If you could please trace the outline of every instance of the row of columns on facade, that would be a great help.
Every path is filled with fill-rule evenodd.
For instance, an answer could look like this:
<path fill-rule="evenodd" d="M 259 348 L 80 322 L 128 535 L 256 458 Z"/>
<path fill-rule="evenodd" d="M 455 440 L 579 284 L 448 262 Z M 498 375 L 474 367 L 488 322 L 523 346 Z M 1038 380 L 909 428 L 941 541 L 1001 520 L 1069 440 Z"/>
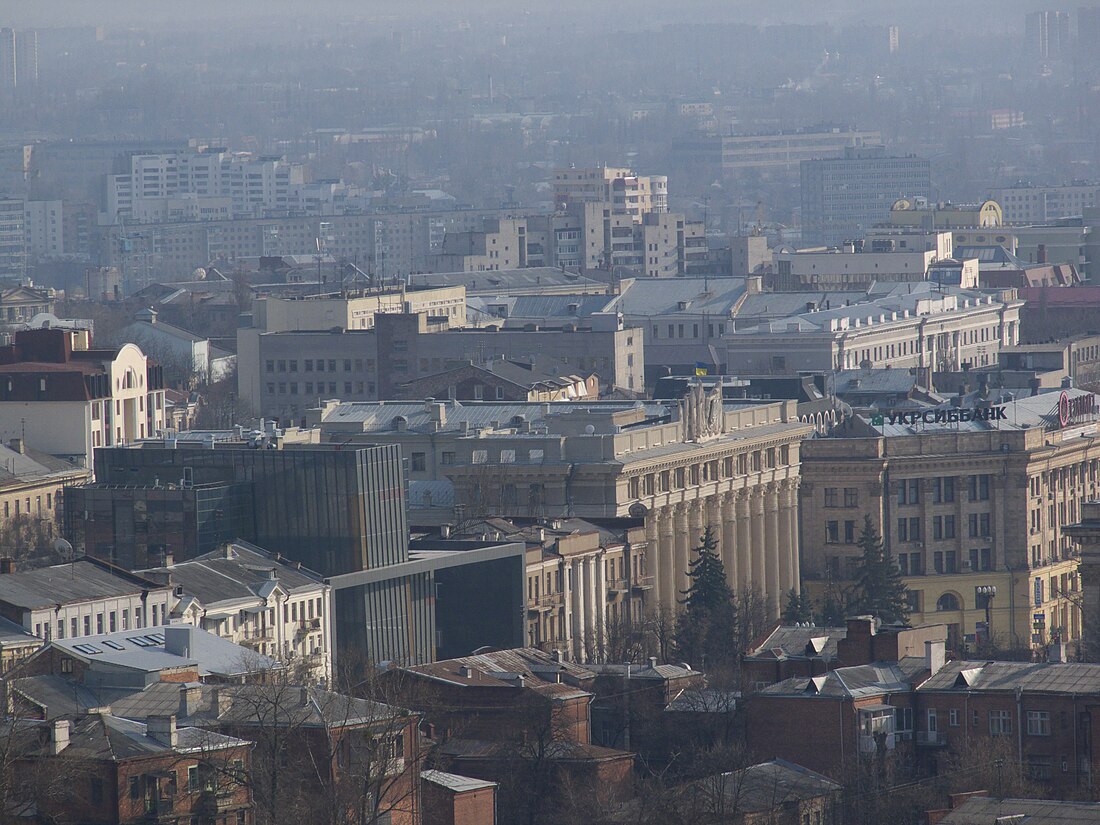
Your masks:
<path fill-rule="evenodd" d="M 799 588 L 798 511 L 798 489 L 796 480 L 785 480 L 654 509 L 646 520 L 649 572 L 656 574 L 655 590 L 660 608 L 676 611 L 689 585 L 689 563 L 701 541 L 706 526 L 710 526 L 717 542 L 729 585 L 736 594 L 758 591 L 764 596 L 770 618 L 778 618 L 787 591 Z"/>
<path fill-rule="evenodd" d="M 564 636 L 572 642 L 573 649 L 572 654 L 576 661 L 584 661 L 589 658 L 589 654 L 599 656 L 603 649 L 605 641 L 605 616 L 607 608 L 607 587 L 605 563 L 602 553 L 588 555 L 567 561 L 568 569 L 563 571 L 564 600 L 566 604 Z"/>

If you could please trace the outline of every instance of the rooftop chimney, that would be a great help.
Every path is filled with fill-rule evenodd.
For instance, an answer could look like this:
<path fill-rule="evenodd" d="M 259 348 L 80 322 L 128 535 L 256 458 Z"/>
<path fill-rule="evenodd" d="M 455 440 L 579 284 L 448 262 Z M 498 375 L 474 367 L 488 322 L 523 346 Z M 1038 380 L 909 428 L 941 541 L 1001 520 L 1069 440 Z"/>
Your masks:
<path fill-rule="evenodd" d="M 55 756 L 62 752 L 69 745 L 70 739 L 70 722 L 66 719 L 57 719 L 52 722 L 50 732 L 50 753 Z"/>
<path fill-rule="evenodd" d="M 656 657 L 648 657 L 648 664 L 650 669 L 656 669 L 657 665 L 657 661 L 658 661 Z"/>
<path fill-rule="evenodd" d="M 452 525 L 448 524 L 442 524 L 440 530 L 442 539 L 447 539 L 451 538 Z"/>
<path fill-rule="evenodd" d="M 9 557 L 0 558 L 0 574 L 10 574 L 16 572 L 16 563 L 14 559 Z"/>
<path fill-rule="evenodd" d="M 218 687 L 213 687 L 211 694 L 211 709 L 219 718 L 229 710 L 232 704 L 232 697 L 226 689 Z"/>
<path fill-rule="evenodd" d="M 10 444 L 10 448 L 15 452 L 22 454 L 26 452 L 24 439 L 20 438 L 12 438 Z"/>
<path fill-rule="evenodd" d="M 563 659 L 561 650 L 552 650 L 551 657 L 553 662 L 558 663 L 562 663 Z"/>
<path fill-rule="evenodd" d="M 200 708 L 202 697 L 202 688 L 200 684 L 196 683 L 185 683 L 180 686 L 180 690 L 178 716 L 186 718 L 191 716 L 198 712 Z"/>
<path fill-rule="evenodd" d="M 194 640 L 197 629 L 191 625 L 181 624 L 165 626 L 162 628 L 165 639 L 165 649 L 168 653 L 187 658 L 191 657 L 194 646 Z"/>
<path fill-rule="evenodd" d="M 175 716 L 154 716 L 147 719 L 147 735 L 162 744 L 175 749 L 178 744 L 178 737 Z"/>
<path fill-rule="evenodd" d="M 925 665 L 931 676 L 935 674 L 945 665 L 945 642 L 942 640 L 925 640 L 925 657 L 926 661 Z"/>

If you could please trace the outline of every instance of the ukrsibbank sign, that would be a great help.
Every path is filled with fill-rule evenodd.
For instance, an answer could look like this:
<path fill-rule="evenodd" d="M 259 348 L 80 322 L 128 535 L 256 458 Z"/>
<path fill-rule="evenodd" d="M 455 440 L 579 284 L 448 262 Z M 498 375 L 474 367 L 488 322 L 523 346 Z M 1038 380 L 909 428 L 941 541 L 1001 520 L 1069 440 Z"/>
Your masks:
<path fill-rule="evenodd" d="M 882 416 L 875 416 L 872 420 L 872 424 L 880 426 L 885 423 L 894 424 L 912 424 L 923 423 L 927 424 L 954 423 L 977 421 L 995 421 L 1006 420 L 1006 408 L 1002 404 L 993 406 L 966 408 L 944 408 L 914 411 L 902 411 L 889 413 Z"/>

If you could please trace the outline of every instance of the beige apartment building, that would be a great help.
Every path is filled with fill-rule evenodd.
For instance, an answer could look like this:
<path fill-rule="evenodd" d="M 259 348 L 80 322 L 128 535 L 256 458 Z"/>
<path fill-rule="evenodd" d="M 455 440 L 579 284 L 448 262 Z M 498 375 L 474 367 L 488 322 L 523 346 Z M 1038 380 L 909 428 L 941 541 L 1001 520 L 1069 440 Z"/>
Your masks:
<path fill-rule="evenodd" d="M 767 597 L 772 617 L 778 617 L 785 591 L 799 587 L 798 496 L 800 446 L 813 427 L 799 420 L 795 402 L 724 404 L 719 394 L 706 395 L 699 386 L 680 403 L 490 404 L 448 402 L 402 403 L 327 403 L 309 413 L 309 423 L 319 425 L 327 442 L 399 443 L 409 460 L 409 480 L 448 480 L 454 487 L 454 500 L 463 518 L 487 515 L 534 518 L 632 519 L 644 526 L 647 574 L 655 576 L 656 604 L 675 611 L 687 583 L 688 563 L 706 525 L 713 527 L 731 585 L 740 593 L 758 589 Z"/>
<path fill-rule="evenodd" d="M 554 189 L 555 209 L 573 203 L 590 202 L 611 203 L 614 213 L 630 215 L 634 222 L 640 222 L 645 214 L 668 212 L 668 177 L 660 175 L 646 176 L 638 175 L 628 168 L 603 166 L 590 168 L 572 168 L 555 170 L 553 183 Z"/>
<path fill-rule="evenodd" d="M 1017 299 L 1014 289 L 993 293 L 946 288 L 941 290 L 925 282 L 914 284 L 909 291 L 850 305 L 821 308 L 812 303 L 801 313 L 734 330 L 726 338 L 728 351 L 727 370 L 750 374 L 787 373 L 863 368 L 928 368 L 937 371 L 959 371 L 964 363 L 974 367 L 995 364 L 1000 347 L 1019 344 L 1019 318 L 1023 302 Z"/>
<path fill-rule="evenodd" d="M 804 586 L 820 600 L 833 582 L 850 585 L 864 515 L 869 515 L 902 570 L 911 593 L 911 623 L 947 623 L 953 648 L 973 644 L 987 613 L 987 587 L 997 588 L 988 608 L 994 642 L 1001 646 L 1040 647 L 1056 637 L 1071 642 L 1081 638 L 1080 586 L 1077 551 L 1066 527 L 1080 521 L 1082 504 L 1100 496 L 1100 420 L 1092 393 L 1073 389 L 1030 397 L 981 412 L 981 420 L 947 421 L 974 416 L 978 409 L 958 408 L 911 412 L 905 420 L 853 418 L 842 436 L 816 439 L 803 444 L 801 496 Z"/>

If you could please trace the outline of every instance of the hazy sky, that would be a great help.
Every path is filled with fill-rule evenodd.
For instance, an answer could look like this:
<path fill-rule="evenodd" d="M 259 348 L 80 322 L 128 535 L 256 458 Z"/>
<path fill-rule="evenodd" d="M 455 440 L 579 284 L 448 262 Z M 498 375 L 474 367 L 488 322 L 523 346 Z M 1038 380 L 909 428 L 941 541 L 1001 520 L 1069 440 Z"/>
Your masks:
<path fill-rule="evenodd" d="M 671 20 L 686 21 L 696 16 L 705 19 L 739 19 L 754 23 L 831 21 L 840 23 L 861 20 L 902 23 L 932 28 L 955 25 L 1016 23 L 1022 30 L 1022 14 L 1031 9 L 1050 6 L 1036 0 L 932 0 L 917 4 L 900 0 L 834 0 L 825 3 L 808 0 L 765 2 L 758 0 L 559 0 L 532 2 L 525 0 L 298 0 L 67 0 L 0 0 L 0 26 L 40 26 L 102 25 L 112 27 L 155 27 L 181 23 L 187 28 L 198 27 L 205 20 L 282 20 L 289 24 L 358 18 L 412 18 L 423 15 L 424 20 L 491 14 L 505 18 L 524 14 L 567 15 L 577 11 L 577 24 L 593 18 L 621 20 L 625 28 L 636 28 L 650 20 L 655 24 Z"/>

